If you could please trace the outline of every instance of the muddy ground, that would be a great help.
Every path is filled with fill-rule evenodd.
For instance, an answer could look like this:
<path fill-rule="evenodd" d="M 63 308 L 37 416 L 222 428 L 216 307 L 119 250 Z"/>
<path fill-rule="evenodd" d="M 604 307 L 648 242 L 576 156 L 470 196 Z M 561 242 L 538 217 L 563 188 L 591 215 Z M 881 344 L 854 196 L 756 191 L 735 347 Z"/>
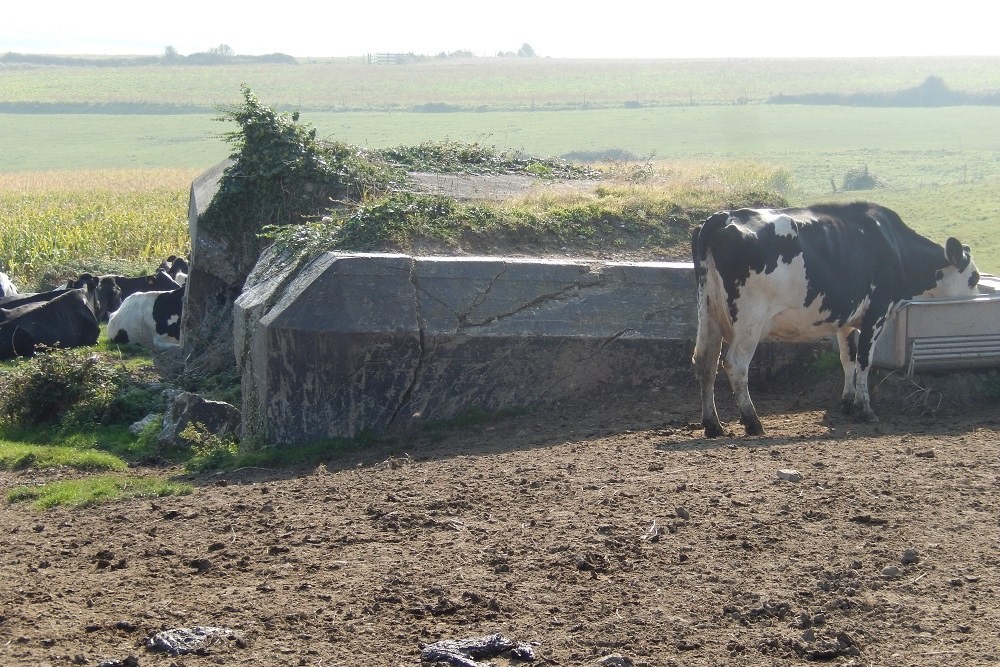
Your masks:
<path fill-rule="evenodd" d="M 250 469 L 196 478 L 194 495 L 41 512 L 0 501 L 0 665 L 231 665 L 416 666 L 425 645 L 498 633 L 529 645 L 537 665 L 796 665 L 818 660 L 840 665 L 994 665 L 1000 663 L 1000 425 L 995 404 L 968 397 L 963 381 L 932 378 L 919 387 L 897 376 L 879 385 L 880 424 L 860 424 L 834 411 L 841 381 L 754 389 L 767 436 L 706 440 L 689 423 L 699 419 L 693 384 L 640 394 L 598 397 L 446 433 L 423 433 L 333 457 L 319 467 L 281 471 Z M 146 648 L 156 632 L 197 626 L 228 629 L 192 653 L 175 655 Z M 0 490 L 70 473 L 3 473 Z M 720 410 L 735 430 L 734 409 L 720 380 Z"/>

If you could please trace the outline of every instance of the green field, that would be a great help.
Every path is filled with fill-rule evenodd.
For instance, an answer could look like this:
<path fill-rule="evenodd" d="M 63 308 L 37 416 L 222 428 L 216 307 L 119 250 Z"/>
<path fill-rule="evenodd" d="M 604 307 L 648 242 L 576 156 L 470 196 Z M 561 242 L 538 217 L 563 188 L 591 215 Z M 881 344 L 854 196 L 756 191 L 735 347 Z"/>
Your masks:
<path fill-rule="evenodd" d="M 333 59 L 301 61 L 301 65 L 161 66 L 121 67 L 46 67 L 0 66 L 0 104 L 138 104 L 212 107 L 239 101 L 239 87 L 245 83 L 274 108 L 335 111 L 392 109 L 406 111 L 425 104 L 445 104 L 476 110 L 618 107 L 637 104 L 645 106 L 762 103 L 775 94 L 883 92 L 912 88 L 932 76 L 942 79 L 949 88 L 973 93 L 994 92 L 1000 89 L 1000 57 L 976 58 L 743 59 L 579 60 L 575 59 L 503 58 L 436 59 L 405 65 L 366 65 Z"/>
<path fill-rule="evenodd" d="M 199 112 L 182 114 L 0 113 L 0 173 L 104 169 L 208 168 L 231 152 L 221 134 L 236 129 L 216 120 L 219 105 L 238 103 L 243 82 L 269 107 L 303 110 L 301 121 L 315 126 L 320 136 L 372 148 L 445 140 L 472 142 L 543 156 L 621 149 L 655 163 L 696 162 L 707 166 L 726 161 L 756 161 L 786 167 L 792 176 L 786 195 L 794 204 L 833 199 L 870 199 L 896 208 L 909 224 L 939 241 L 950 233 L 973 245 L 981 269 L 1000 273 L 1000 243 L 992 241 L 1000 226 L 1000 208 L 995 195 L 1000 183 L 1000 107 L 872 108 L 763 104 L 774 93 L 894 91 L 918 85 L 928 76 L 940 76 L 951 89 L 979 93 L 1000 91 L 1000 59 L 900 59 L 725 61 L 570 61 L 539 59 L 478 59 L 386 66 L 309 62 L 296 66 L 222 67 L 0 68 L 1 103 L 82 105 L 104 110 L 119 104 L 197 107 Z M 840 193 L 846 172 L 865 167 L 884 183 L 880 189 Z M 463 110 L 440 113 L 416 112 L 425 105 Z"/>

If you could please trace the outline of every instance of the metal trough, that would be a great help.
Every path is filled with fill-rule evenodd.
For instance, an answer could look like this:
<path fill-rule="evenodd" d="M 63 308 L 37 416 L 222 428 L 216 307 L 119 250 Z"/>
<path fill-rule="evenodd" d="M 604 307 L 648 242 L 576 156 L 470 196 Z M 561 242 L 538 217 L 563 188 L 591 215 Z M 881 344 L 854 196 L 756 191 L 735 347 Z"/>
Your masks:
<path fill-rule="evenodd" d="M 1000 277 L 985 275 L 981 278 L 978 295 L 971 297 L 906 301 L 888 323 L 876 346 L 873 361 L 874 366 L 896 370 L 905 370 L 908 376 L 918 372 L 995 367 L 1000 365 Z"/>

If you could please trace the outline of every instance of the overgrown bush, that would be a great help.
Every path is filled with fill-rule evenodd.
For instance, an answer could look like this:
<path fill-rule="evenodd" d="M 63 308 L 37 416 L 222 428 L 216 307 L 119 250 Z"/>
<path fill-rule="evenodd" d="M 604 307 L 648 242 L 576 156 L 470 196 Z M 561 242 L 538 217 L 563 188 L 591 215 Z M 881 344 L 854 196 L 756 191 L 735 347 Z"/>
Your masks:
<path fill-rule="evenodd" d="M 870 190 L 885 187 L 885 183 L 877 176 L 869 172 L 867 164 L 862 167 L 850 170 L 844 175 L 842 186 L 842 190 L 847 191 Z"/>
<path fill-rule="evenodd" d="M 12 427 L 35 427 L 56 424 L 66 428 L 130 423 L 144 416 L 158 403 L 159 392 L 132 382 L 129 371 L 123 365 L 112 362 L 92 351 L 76 349 L 47 349 L 29 361 L 23 361 L 6 373 L 0 386 L 0 424 Z"/>
<path fill-rule="evenodd" d="M 328 209 L 332 202 L 357 201 L 380 194 L 405 175 L 399 170 L 365 157 L 360 149 L 338 142 L 325 142 L 316 137 L 316 128 L 298 123 L 298 113 L 280 113 L 261 104 L 250 89 L 243 86 L 244 104 L 223 111 L 220 120 L 236 121 L 240 129 L 226 133 L 225 137 L 235 148 L 230 157 L 234 163 L 225 170 L 218 192 L 200 219 L 201 224 L 229 238 L 243 249 L 243 273 L 247 272 L 262 250 L 256 233 L 264 226 L 297 224 Z"/>

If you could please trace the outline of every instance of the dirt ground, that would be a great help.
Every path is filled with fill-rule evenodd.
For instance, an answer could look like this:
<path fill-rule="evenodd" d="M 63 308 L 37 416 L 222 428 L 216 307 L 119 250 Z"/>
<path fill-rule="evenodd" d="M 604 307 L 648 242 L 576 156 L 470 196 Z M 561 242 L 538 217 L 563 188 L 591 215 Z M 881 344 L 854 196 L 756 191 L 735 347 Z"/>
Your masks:
<path fill-rule="evenodd" d="M 899 378 L 874 401 L 883 421 L 863 425 L 835 412 L 840 381 L 832 378 L 814 386 L 757 387 L 753 392 L 768 435 L 707 440 L 689 423 L 699 419 L 694 384 L 632 395 L 604 396 L 450 432 L 397 438 L 307 469 L 276 471 L 250 469 L 198 478 L 194 495 L 43 512 L 0 502 L 0 665 L 238 665 L 419 666 L 425 645 L 498 633 L 531 646 L 536 665 L 794 665 L 817 660 L 840 665 L 994 665 L 1000 663 L 1000 426 L 995 405 L 961 399 L 947 386 L 936 395 Z M 228 629 L 192 653 L 175 655 L 146 648 L 149 638 L 162 631 L 200 626 Z M 0 490 L 68 473 L 25 472 L 0 476 Z M 735 431 L 734 409 L 720 385 L 720 411 Z M 502 656 L 479 660 L 499 665 L 517 664 Z"/>

